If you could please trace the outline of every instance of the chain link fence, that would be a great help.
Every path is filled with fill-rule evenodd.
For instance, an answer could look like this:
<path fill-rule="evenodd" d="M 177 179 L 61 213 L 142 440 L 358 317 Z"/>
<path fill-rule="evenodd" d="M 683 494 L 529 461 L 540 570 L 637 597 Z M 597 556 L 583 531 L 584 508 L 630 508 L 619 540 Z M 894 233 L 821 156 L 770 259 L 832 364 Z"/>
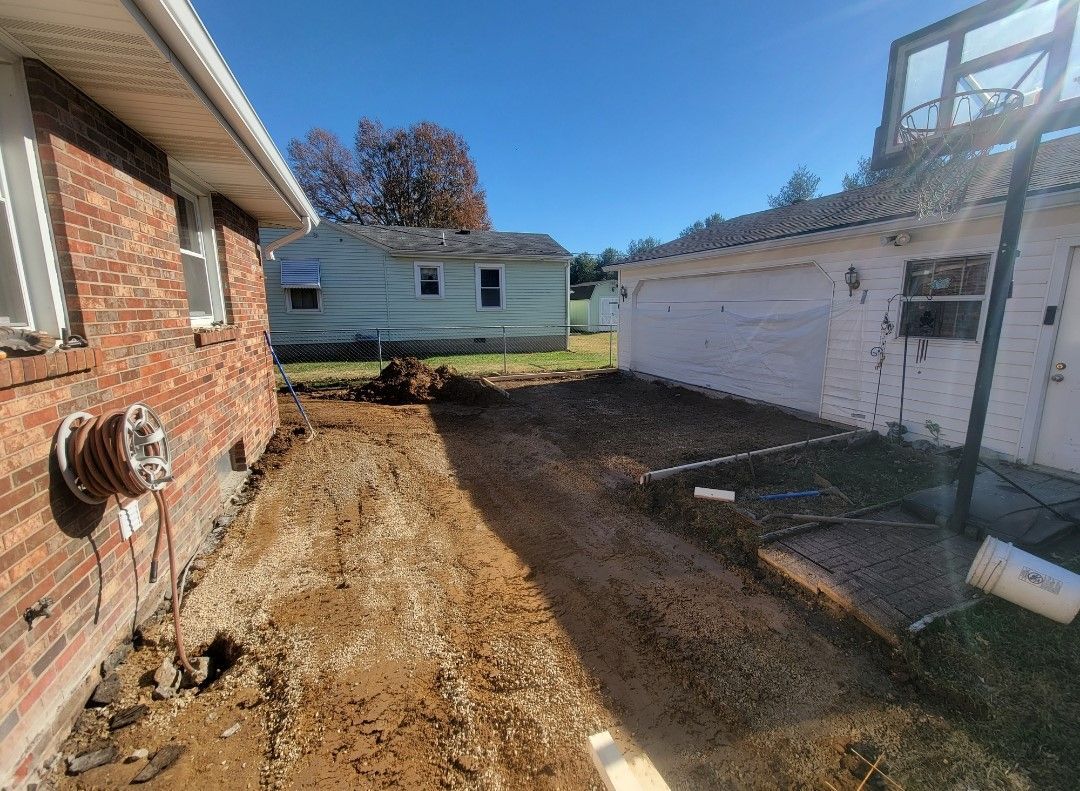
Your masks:
<path fill-rule="evenodd" d="M 271 341 L 291 381 L 316 386 L 374 378 L 393 357 L 414 356 L 432 366 L 449 365 L 465 375 L 487 375 L 596 369 L 617 366 L 617 325 L 531 325 L 439 326 L 381 328 L 342 328 L 294 331 L 271 331 Z"/>

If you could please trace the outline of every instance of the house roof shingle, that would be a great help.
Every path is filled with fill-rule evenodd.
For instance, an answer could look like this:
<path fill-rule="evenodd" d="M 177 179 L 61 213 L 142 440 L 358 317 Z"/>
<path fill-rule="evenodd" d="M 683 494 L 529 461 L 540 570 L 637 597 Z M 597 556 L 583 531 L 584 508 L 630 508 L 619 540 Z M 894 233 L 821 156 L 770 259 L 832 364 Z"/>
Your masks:
<path fill-rule="evenodd" d="M 839 193 L 783 207 L 740 216 L 714 226 L 668 242 L 629 258 L 620 264 L 644 262 L 688 254 L 716 250 L 830 230 L 916 216 L 918 191 L 908 178 L 901 177 L 880 184 Z M 1031 193 L 1060 191 L 1080 187 L 1080 134 L 1044 142 L 1040 149 L 1030 185 Z M 969 186 L 965 205 L 973 205 L 1001 201 L 1005 198 L 1012 159 L 1012 151 L 991 156 Z"/>
<path fill-rule="evenodd" d="M 338 223 L 339 227 L 356 236 L 389 250 L 393 254 L 424 254 L 467 257 L 474 256 L 488 257 L 493 256 L 548 258 L 568 258 L 571 254 L 547 234 L 471 230 L 467 231 L 447 229 Z"/>

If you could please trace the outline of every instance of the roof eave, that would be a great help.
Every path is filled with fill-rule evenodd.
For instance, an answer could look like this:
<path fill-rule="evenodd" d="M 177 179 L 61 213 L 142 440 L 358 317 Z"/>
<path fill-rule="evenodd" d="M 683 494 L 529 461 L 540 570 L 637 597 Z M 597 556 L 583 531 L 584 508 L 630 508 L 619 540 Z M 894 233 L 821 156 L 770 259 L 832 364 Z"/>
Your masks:
<path fill-rule="evenodd" d="M 131 14 L 224 125 L 250 160 L 293 213 L 300 224 L 309 219 L 316 226 L 319 218 L 193 7 L 187 0 L 121 0 Z"/>
<path fill-rule="evenodd" d="M 875 233 L 896 227 L 903 228 L 921 228 L 945 225 L 956 221 L 957 217 L 919 219 L 912 211 L 905 214 L 841 225 L 806 233 L 794 233 L 761 241 L 708 249 L 611 265 L 607 268 L 612 271 L 640 269 L 663 264 L 702 260 L 741 253 L 784 248 L 842 237 Z M 1027 211 L 1080 203 L 1080 185 L 1070 185 L 1029 192 Z M 967 205 L 963 220 L 978 219 L 999 213 L 998 205 L 1004 203 L 1004 196 L 996 196 Z"/>

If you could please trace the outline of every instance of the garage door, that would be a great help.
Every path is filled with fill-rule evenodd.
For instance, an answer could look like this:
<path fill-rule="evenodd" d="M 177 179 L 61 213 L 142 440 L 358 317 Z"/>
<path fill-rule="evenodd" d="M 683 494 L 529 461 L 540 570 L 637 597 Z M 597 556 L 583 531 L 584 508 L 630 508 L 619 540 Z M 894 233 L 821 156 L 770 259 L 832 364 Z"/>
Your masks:
<path fill-rule="evenodd" d="M 832 282 L 815 265 L 643 281 L 632 303 L 631 368 L 636 371 L 818 414 L 826 353 L 829 312 L 832 298 Z"/>

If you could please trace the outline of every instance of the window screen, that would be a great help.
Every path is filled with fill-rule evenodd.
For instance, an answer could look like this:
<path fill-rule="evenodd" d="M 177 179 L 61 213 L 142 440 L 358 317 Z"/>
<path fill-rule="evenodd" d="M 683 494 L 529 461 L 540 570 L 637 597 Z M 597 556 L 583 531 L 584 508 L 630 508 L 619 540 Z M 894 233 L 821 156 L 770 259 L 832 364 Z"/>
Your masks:
<path fill-rule="evenodd" d="M 983 302 L 985 297 L 990 263 L 990 255 L 980 255 L 907 262 L 903 295 L 911 299 L 905 303 L 901 317 L 900 333 L 915 336 L 940 338 L 973 339 L 977 337 Z"/>
<path fill-rule="evenodd" d="M 479 273 L 479 300 L 481 308 L 501 308 L 503 304 L 502 283 L 502 270 L 498 268 L 480 268 Z"/>

